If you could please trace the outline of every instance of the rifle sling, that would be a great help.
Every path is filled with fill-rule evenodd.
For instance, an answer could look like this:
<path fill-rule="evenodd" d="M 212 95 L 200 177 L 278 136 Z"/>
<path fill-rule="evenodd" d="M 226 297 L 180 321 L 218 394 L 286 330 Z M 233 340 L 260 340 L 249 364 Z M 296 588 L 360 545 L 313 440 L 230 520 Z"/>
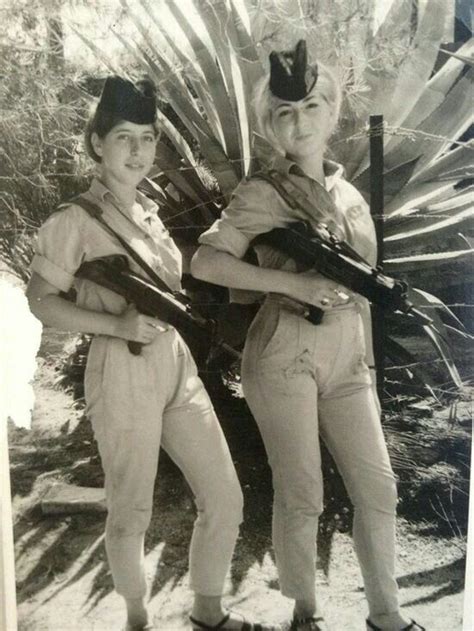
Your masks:
<path fill-rule="evenodd" d="M 285 175 L 273 169 L 266 172 L 259 172 L 255 175 L 271 184 L 287 204 L 293 209 L 303 209 L 308 216 L 308 219 L 315 219 L 315 211 L 320 212 L 309 199 L 307 194 L 297 186 L 292 183 Z M 329 194 L 323 186 L 316 182 L 324 210 L 329 213 L 336 214 L 336 207 L 334 202 Z M 347 241 L 338 239 L 339 246 L 344 254 L 366 265 L 370 265 Z"/>
<path fill-rule="evenodd" d="M 304 210 L 307 214 L 309 219 L 314 219 L 316 209 L 309 199 L 307 194 L 283 174 L 274 169 L 264 172 L 258 172 L 256 176 L 270 183 L 289 206 L 294 209 L 298 208 Z M 317 186 L 324 212 L 334 215 L 336 210 L 335 203 L 329 194 L 323 186 L 316 182 Z"/>
<path fill-rule="evenodd" d="M 159 289 L 168 293 L 176 294 L 156 273 L 146 261 L 130 246 L 128 242 L 107 223 L 102 216 L 103 212 L 99 206 L 82 195 L 77 197 L 70 201 L 79 206 L 89 214 L 89 215 L 99 223 L 101 227 L 118 240 L 127 253 L 147 275 L 155 284 Z"/>

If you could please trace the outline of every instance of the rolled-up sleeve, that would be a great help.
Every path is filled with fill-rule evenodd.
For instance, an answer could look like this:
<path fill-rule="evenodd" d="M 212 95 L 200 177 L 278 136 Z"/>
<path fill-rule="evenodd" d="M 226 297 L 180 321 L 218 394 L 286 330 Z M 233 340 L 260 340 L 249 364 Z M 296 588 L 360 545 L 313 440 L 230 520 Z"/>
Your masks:
<path fill-rule="evenodd" d="M 266 182 L 256 179 L 242 181 L 235 190 L 229 204 L 220 217 L 210 228 L 199 237 L 199 243 L 211 246 L 240 258 L 244 256 L 249 246 L 250 241 L 259 234 L 269 231 L 274 227 L 275 223 L 272 206 L 278 203 L 275 192 Z"/>
<path fill-rule="evenodd" d="M 74 275 L 85 257 L 83 231 L 83 211 L 76 206 L 70 206 L 53 214 L 43 225 L 38 232 L 35 254 L 30 267 L 31 271 L 37 273 L 48 282 L 62 291 L 68 291 L 74 283 Z"/>

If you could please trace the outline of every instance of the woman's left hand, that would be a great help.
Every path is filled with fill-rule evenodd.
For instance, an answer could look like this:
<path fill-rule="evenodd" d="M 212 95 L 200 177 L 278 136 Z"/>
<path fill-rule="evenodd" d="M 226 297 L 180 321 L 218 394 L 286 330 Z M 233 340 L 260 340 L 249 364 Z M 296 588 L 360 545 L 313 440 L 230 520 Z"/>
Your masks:
<path fill-rule="evenodd" d="M 314 270 L 308 271 L 293 275 L 293 286 L 289 295 L 294 298 L 303 302 L 325 310 L 338 306 L 346 304 L 352 299 L 353 293 L 343 286 L 325 277 Z"/>

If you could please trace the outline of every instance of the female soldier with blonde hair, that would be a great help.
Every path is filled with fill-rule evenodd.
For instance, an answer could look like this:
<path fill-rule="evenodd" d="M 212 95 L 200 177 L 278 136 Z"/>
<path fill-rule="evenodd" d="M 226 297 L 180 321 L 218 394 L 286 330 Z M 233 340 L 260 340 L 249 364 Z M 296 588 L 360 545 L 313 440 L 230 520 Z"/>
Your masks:
<path fill-rule="evenodd" d="M 306 271 L 285 255 L 265 245 L 255 246 L 259 266 L 242 261 L 251 241 L 260 234 L 296 221 L 327 224 L 333 233 L 349 242 L 362 257 L 375 264 L 376 256 L 375 231 L 367 205 L 355 188 L 344 179 L 342 166 L 325 159 L 328 140 L 337 124 L 342 94 L 334 74 L 322 65 L 307 65 L 305 42 L 300 40 L 294 51 L 270 54 L 271 72 L 256 90 L 256 110 L 261 131 L 279 154 L 272 166 L 277 177 L 298 196 L 310 201 L 314 212 L 290 205 L 269 181 L 257 177 L 241 182 L 219 220 L 200 237 L 201 246 L 192 261 L 192 272 L 196 277 L 229 287 L 266 293 L 266 298 L 250 328 L 245 345 L 242 372 L 243 391 L 263 437 L 272 471 L 274 491 L 273 540 L 282 593 L 295 601 L 292 629 L 319 631 L 327 630 L 315 592 L 317 520 L 323 509 L 323 488 L 319 439 L 321 435 L 341 472 L 354 507 L 353 534 L 369 607 L 368 631 L 422 631 L 421 627 L 400 613 L 394 567 L 395 543 L 396 485 L 382 431 L 374 377 L 370 319 L 367 301 L 312 270 Z M 324 310 L 322 321 L 317 325 L 309 313 L 308 305 Z"/>

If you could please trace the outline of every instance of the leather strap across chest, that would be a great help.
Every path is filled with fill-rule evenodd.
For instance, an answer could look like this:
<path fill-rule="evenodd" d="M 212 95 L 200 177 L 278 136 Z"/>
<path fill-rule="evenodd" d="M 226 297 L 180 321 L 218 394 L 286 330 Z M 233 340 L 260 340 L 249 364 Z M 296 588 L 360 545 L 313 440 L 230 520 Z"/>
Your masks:
<path fill-rule="evenodd" d="M 73 203 L 79 206 L 101 225 L 101 227 L 105 230 L 117 240 L 128 254 L 156 285 L 161 290 L 172 294 L 176 293 L 163 281 L 146 261 L 131 247 L 129 243 L 106 222 L 103 217 L 103 212 L 100 206 L 91 201 L 81 194 L 72 200 Z"/>
<path fill-rule="evenodd" d="M 330 217 L 337 220 L 338 210 L 334 201 L 326 189 L 319 182 L 313 181 L 316 187 L 318 199 L 318 208 L 309 198 L 308 194 L 299 187 L 294 184 L 287 176 L 278 171 L 273 169 L 256 173 L 254 177 L 265 180 L 275 189 L 290 208 L 295 209 L 301 209 L 308 215 L 308 219 L 324 220 Z"/>

